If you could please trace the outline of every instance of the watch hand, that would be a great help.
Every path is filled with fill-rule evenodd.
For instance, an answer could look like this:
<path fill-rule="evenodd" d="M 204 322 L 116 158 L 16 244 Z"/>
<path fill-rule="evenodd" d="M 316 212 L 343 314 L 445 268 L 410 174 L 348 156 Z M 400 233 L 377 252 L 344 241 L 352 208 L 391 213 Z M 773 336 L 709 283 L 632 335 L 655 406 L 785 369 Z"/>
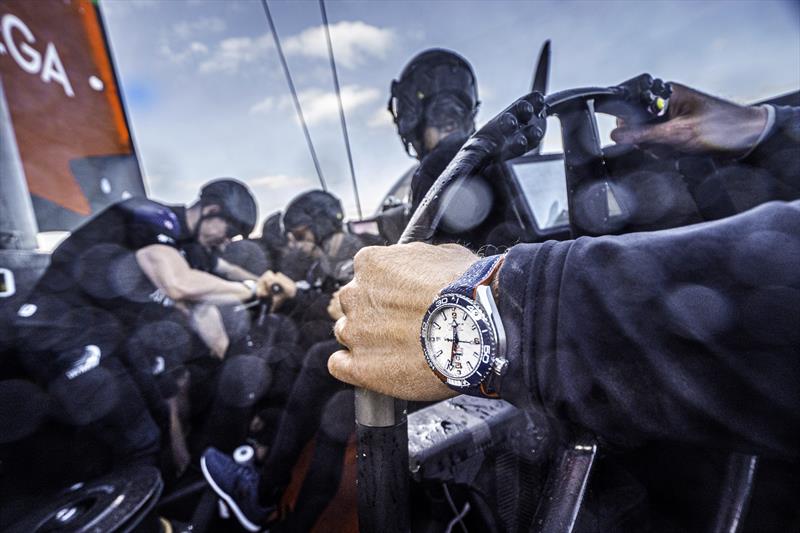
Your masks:
<path fill-rule="evenodd" d="M 450 362 L 451 366 L 453 362 L 453 359 L 457 351 L 458 341 L 459 343 L 458 337 L 457 328 L 454 324 L 453 327 L 453 337 L 451 347 L 451 351 Z"/>

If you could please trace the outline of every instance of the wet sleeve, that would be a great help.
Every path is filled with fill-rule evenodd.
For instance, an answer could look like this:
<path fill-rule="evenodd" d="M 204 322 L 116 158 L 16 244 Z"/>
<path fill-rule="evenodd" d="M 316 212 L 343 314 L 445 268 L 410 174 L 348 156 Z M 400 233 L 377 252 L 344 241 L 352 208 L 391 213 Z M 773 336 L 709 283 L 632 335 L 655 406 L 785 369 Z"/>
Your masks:
<path fill-rule="evenodd" d="M 514 246 L 499 273 L 499 308 L 508 336 L 510 365 L 502 383 L 502 397 L 522 408 L 541 410 L 552 417 L 587 429 L 608 445 L 633 446 L 648 440 L 669 440 L 791 458 L 798 458 L 797 437 L 800 432 L 800 201 L 769 203 L 728 219 L 664 231 Z"/>

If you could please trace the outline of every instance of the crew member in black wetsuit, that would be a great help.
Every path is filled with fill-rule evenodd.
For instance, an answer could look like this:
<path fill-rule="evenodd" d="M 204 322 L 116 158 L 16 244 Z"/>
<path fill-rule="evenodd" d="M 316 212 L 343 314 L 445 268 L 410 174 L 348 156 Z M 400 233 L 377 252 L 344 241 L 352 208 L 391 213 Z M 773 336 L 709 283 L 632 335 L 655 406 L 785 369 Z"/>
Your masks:
<path fill-rule="evenodd" d="M 412 177 L 410 214 L 415 211 L 432 185 L 475 130 L 475 119 L 479 106 L 476 76 L 470 64 L 460 55 L 446 49 L 430 49 L 417 54 L 404 68 L 398 80 L 392 82 L 388 108 L 392 115 L 403 146 L 408 154 L 413 154 L 420 162 Z M 508 246 L 520 241 L 524 236 L 509 209 L 511 193 L 507 189 L 480 176 L 467 176 L 457 187 L 450 188 L 441 204 L 444 208 L 440 224 L 433 238 L 433 243 L 457 242 L 474 250 Z"/>
<path fill-rule="evenodd" d="M 296 282 L 284 273 L 265 273 L 263 278 L 280 285 L 283 290 L 274 300 L 280 311 L 294 318 L 307 351 L 294 381 L 283 379 L 272 387 L 270 397 L 287 385 L 292 386 L 285 407 L 276 425 L 263 417 L 258 424 L 268 426 L 262 433 L 271 433 L 270 449 L 260 470 L 235 464 L 230 456 L 213 448 L 206 451 L 200 463 L 208 482 L 232 508 L 236 517 L 245 528 L 255 531 L 267 520 L 291 479 L 292 471 L 306 443 L 315 436 L 314 456 L 292 512 L 278 521 L 270 524 L 270 531 L 309 531 L 338 489 L 348 440 L 354 429 L 353 395 L 352 388 L 333 378 L 327 370 L 327 358 L 331 352 L 341 348 L 332 335 L 333 322 L 342 315 L 334 292 L 352 277 L 352 258 L 363 245 L 359 237 L 343 232 L 343 207 L 338 199 L 325 191 L 309 191 L 292 200 L 285 211 L 283 220 L 288 242 L 288 252 L 282 256 L 281 263 L 287 272 L 302 263 L 307 274 Z M 237 499 L 242 489 L 236 487 L 245 487 L 251 497 L 247 502 Z"/>
<path fill-rule="evenodd" d="M 422 52 L 411 59 L 402 72 L 399 79 L 392 82 L 388 108 L 392 115 L 405 150 L 410 155 L 414 155 L 420 162 L 411 182 L 412 212 L 416 209 L 430 187 L 475 129 L 475 118 L 479 105 L 476 79 L 471 65 L 460 55 L 446 49 L 431 49 Z"/>
<path fill-rule="evenodd" d="M 189 207 L 164 205 L 144 198 L 133 198 L 114 204 L 77 229 L 53 251 L 50 267 L 18 310 L 15 321 L 19 357 L 27 372 L 50 392 L 62 422 L 87 428 L 113 452 L 115 466 L 133 463 L 156 463 L 161 444 L 171 442 L 173 455 L 179 471 L 189 461 L 184 443 L 175 443 L 182 438 L 174 400 L 182 375 L 170 375 L 195 348 L 191 339 L 192 309 L 196 304 L 243 301 L 264 296 L 268 286 L 253 279 L 245 282 L 228 281 L 204 271 L 226 270 L 231 277 L 246 275 L 240 268 L 218 263 L 208 251 L 223 245 L 236 235 L 249 235 L 257 218 L 256 204 L 248 188 L 236 179 L 219 179 L 202 187 L 199 200 Z"/>

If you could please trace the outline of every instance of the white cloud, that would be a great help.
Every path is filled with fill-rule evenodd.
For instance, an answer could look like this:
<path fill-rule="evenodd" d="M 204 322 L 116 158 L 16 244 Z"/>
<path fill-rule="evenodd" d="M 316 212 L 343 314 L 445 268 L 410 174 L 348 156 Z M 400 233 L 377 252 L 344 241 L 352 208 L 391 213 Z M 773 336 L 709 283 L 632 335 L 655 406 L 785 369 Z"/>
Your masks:
<path fill-rule="evenodd" d="M 367 119 L 367 125 L 371 128 L 375 128 L 394 127 L 394 122 L 392 116 L 384 106 L 375 110 L 371 116 Z"/>
<path fill-rule="evenodd" d="M 337 98 L 335 92 L 326 92 L 319 89 L 309 89 L 298 94 L 306 121 L 309 125 L 334 119 L 338 119 L 339 111 Z M 341 90 L 342 104 L 346 114 L 377 100 L 381 94 L 377 88 L 362 88 L 356 85 L 343 86 Z"/>
<path fill-rule="evenodd" d="M 271 97 L 266 97 L 266 98 L 253 105 L 249 110 L 250 114 L 267 113 L 271 111 L 276 107 L 276 103 L 275 98 Z"/>
<path fill-rule="evenodd" d="M 282 173 L 277 175 L 269 175 L 247 180 L 248 185 L 254 188 L 262 187 L 273 190 L 276 189 L 290 189 L 305 188 L 314 184 L 309 178 L 296 176 L 289 176 Z"/>
<path fill-rule="evenodd" d="M 306 122 L 311 125 L 339 119 L 338 101 L 335 92 L 313 88 L 297 93 Z M 365 88 L 355 85 L 342 86 L 342 104 L 347 115 L 377 100 L 380 96 L 380 91 L 375 88 Z M 279 98 L 267 97 L 250 107 L 250 114 L 270 113 L 274 110 L 288 110 L 293 108 L 293 103 L 289 94 Z"/>
<path fill-rule="evenodd" d="M 342 21 L 329 26 L 337 64 L 347 68 L 353 68 L 361 64 L 369 57 L 384 58 L 395 39 L 394 30 L 386 28 L 381 28 L 367 24 L 361 21 Z M 287 55 L 300 55 L 320 59 L 328 59 L 328 52 L 327 43 L 324 32 L 324 26 L 320 25 L 307 29 L 296 35 L 286 38 L 283 43 L 283 47 Z"/>
<path fill-rule="evenodd" d="M 166 42 L 164 42 L 160 45 L 159 50 L 160 54 L 165 57 L 170 61 L 174 63 L 182 63 L 188 59 L 208 54 L 209 51 L 207 46 L 200 42 L 194 41 L 178 50 L 174 49 Z"/>
<path fill-rule="evenodd" d="M 225 30 L 227 26 L 224 20 L 218 17 L 206 17 L 198 19 L 182 21 L 177 23 L 172 26 L 172 30 L 175 35 L 183 39 L 187 39 L 198 33 L 202 34 L 215 33 L 219 33 Z"/>
<path fill-rule="evenodd" d="M 329 26 L 337 63 L 346 68 L 353 68 L 363 63 L 369 58 L 384 58 L 395 39 L 394 30 L 372 26 L 360 21 L 343 21 Z M 275 47 L 270 33 L 257 37 L 233 37 L 222 40 L 212 50 L 209 57 L 200 64 L 199 69 L 200 73 L 209 73 L 224 72 L 230 74 L 238 72 L 240 67 L 260 60 Z M 318 59 L 328 59 L 327 45 L 324 33 L 324 26 L 316 26 L 284 39 L 282 45 L 287 55 L 303 56 Z M 180 25 L 180 32 L 189 35 L 191 30 Z M 213 27 L 209 21 L 204 23 Z"/>
<path fill-rule="evenodd" d="M 271 35 L 265 34 L 258 37 L 235 37 L 221 40 L 211 53 L 209 58 L 202 62 L 199 67 L 200 73 L 214 73 L 219 72 L 234 73 L 238 71 L 240 67 L 257 61 L 264 57 L 265 53 L 274 47 Z"/>

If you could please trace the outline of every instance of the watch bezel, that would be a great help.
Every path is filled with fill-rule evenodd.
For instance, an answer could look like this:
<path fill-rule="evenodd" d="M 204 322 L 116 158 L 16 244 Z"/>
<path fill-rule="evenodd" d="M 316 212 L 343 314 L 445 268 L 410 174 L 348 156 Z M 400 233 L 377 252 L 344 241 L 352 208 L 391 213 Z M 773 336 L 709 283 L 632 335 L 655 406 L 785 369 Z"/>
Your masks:
<path fill-rule="evenodd" d="M 456 390 L 463 391 L 475 388 L 485 381 L 493 371 L 494 362 L 497 357 L 497 351 L 498 345 L 493 324 L 487 312 L 479 302 L 462 294 L 454 293 L 449 293 L 438 296 L 428 309 L 423 319 L 420 334 L 420 339 L 423 351 L 427 364 L 440 380 Z M 456 307 L 470 314 L 477 324 L 482 346 L 481 356 L 475 369 L 468 375 L 462 378 L 454 378 L 448 376 L 436 366 L 435 361 L 428 348 L 427 338 L 431 323 L 431 317 L 443 307 Z"/>

